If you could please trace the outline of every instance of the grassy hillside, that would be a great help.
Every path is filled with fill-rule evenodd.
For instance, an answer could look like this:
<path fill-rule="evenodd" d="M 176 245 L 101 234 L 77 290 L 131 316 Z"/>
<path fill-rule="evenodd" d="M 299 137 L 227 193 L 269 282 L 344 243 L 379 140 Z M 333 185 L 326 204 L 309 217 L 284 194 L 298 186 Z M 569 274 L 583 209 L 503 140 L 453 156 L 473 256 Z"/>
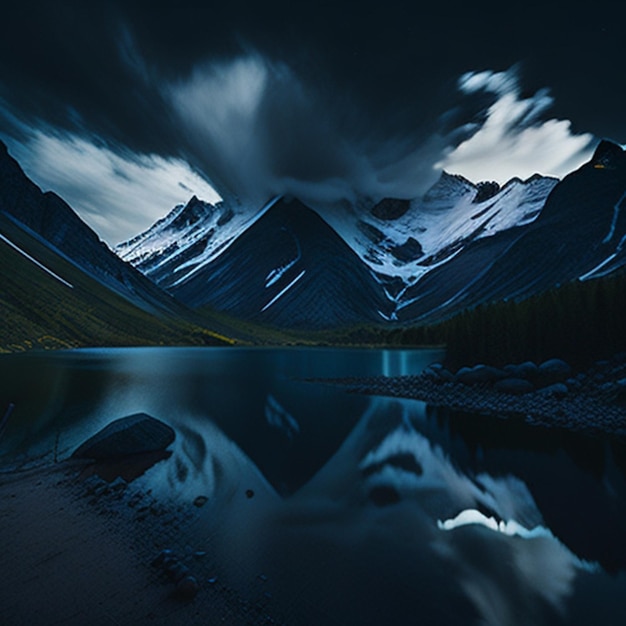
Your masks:
<path fill-rule="evenodd" d="M 12 230 L 4 224 L 3 233 L 11 242 L 72 286 L 65 284 L 21 253 L 5 241 L 0 239 L 0 308 L 2 319 L 0 330 L 0 350 L 5 352 L 33 349 L 49 349 L 88 346 L 177 345 L 226 345 L 234 342 L 230 337 L 214 332 L 195 322 L 183 318 L 147 312 L 100 283 L 35 239 L 17 229 Z"/>

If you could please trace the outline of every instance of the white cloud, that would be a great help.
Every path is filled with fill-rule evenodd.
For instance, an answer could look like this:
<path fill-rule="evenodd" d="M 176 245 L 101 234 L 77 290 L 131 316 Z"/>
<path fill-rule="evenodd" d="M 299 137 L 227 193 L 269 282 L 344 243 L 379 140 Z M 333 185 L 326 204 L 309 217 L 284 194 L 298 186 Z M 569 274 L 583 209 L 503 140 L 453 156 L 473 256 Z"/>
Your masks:
<path fill-rule="evenodd" d="M 459 173 L 473 181 L 494 180 L 503 183 L 515 176 L 525 178 L 535 173 L 562 177 L 589 159 L 592 152 L 590 145 L 594 138 L 591 134 L 573 134 L 569 120 L 542 119 L 554 100 L 545 89 L 527 98 L 522 98 L 515 71 L 510 70 L 506 72 L 490 72 L 468 73 L 462 76 L 459 82 L 459 90 L 468 94 L 484 91 L 495 94 L 496 99 L 486 112 L 486 120 L 478 130 L 468 139 L 449 152 L 435 167 L 454 173 Z"/>
<path fill-rule="evenodd" d="M 188 201 L 192 194 L 211 202 L 219 201 L 219 196 L 211 186 L 182 160 L 164 158 L 154 155 L 133 155 L 122 156 L 105 147 L 75 135 L 48 133 L 42 130 L 29 131 L 29 139 L 23 143 L 4 137 L 10 152 L 19 162 L 28 176 L 44 190 L 52 190 L 64 199 L 99 236 L 111 245 L 128 238 L 147 228 L 176 205 Z"/>

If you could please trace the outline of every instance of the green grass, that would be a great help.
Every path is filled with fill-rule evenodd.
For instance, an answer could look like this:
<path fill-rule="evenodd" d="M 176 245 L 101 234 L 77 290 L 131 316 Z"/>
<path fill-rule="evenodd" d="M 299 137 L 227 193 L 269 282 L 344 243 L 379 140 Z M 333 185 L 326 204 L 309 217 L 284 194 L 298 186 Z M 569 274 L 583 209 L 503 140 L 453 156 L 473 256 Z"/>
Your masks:
<path fill-rule="evenodd" d="M 216 332 L 201 324 L 173 315 L 149 313 L 100 283 L 26 233 L 3 223 L 3 235 L 71 284 L 73 288 L 64 285 L 3 241 L 0 241 L 0 310 L 2 314 L 2 324 L 0 328 L 0 351 L 11 352 L 35 349 L 54 349 L 92 346 L 225 345 L 235 342 L 229 336 Z"/>

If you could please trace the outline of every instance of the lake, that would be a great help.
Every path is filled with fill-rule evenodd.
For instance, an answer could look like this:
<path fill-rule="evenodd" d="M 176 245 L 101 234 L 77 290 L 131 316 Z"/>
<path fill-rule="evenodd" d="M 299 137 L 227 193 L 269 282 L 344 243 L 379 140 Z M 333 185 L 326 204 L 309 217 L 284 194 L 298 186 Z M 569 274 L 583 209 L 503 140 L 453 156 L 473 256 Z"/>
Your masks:
<path fill-rule="evenodd" d="M 201 517 L 182 540 L 196 546 L 211 537 L 224 578 L 241 587 L 262 572 L 290 624 L 490 624 L 626 624 L 625 454 L 622 448 L 608 442 L 533 428 L 502 420 L 433 409 L 420 402 L 345 393 L 340 387 L 305 379 L 358 376 L 415 374 L 444 355 L 437 350 L 399 350 L 196 348 L 86 349 L 82 350 L 2 356 L 0 360 L 0 414 L 12 402 L 15 407 L 0 440 L 0 466 L 22 468 L 64 460 L 83 441 L 115 418 L 143 411 L 169 424 L 177 431 L 171 457 L 149 468 L 134 484 L 169 502 L 189 504 L 200 495 L 209 499 Z"/>

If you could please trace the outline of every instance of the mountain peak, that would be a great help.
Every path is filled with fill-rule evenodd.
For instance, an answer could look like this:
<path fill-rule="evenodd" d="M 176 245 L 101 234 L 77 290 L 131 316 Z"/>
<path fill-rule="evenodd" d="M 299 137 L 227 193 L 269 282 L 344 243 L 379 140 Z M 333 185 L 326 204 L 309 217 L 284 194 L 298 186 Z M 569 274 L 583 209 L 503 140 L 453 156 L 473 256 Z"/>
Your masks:
<path fill-rule="evenodd" d="M 590 162 L 593 167 L 597 169 L 602 169 L 607 168 L 612 169 L 621 165 L 626 161 L 624 150 L 617 144 L 608 140 L 602 139 L 596 148 Z"/>
<path fill-rule="evenodd" d="M 170 226 L 177 229 L 191 226 L 212 213 L 216 208 L 210 203 L 198 199 L 196 195 L 193 195 L 175 219 L 171 222 Z"/>

